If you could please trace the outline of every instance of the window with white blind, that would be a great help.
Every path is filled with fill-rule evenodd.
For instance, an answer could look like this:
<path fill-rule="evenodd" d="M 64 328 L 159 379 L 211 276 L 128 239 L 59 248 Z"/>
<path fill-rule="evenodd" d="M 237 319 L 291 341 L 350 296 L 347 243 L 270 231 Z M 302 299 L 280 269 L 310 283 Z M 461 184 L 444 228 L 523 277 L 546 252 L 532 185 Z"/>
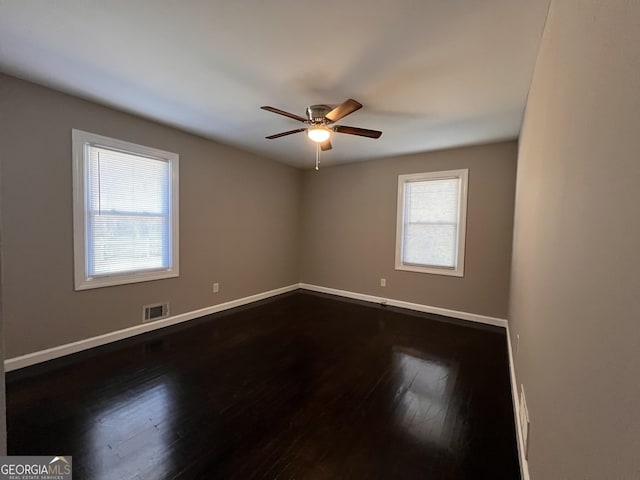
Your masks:
<path fill-rule="evenodd" d="M 398 181 L 398 201 L 396 255 L 396 269 L 427 273 L 457 276 L 463 276 L 468 174 L 468 169 L 404 175 L 400 175 Z"/>
<path fill-rule="evenodd" d="M 72 133 L 73 149 L 74 217 L 74 253 L 75 289 L 79 290 L 159 279 L 178 276 L 178 168 L 179 158 L 177 154 L 114 139 L 74 129 Z"/>

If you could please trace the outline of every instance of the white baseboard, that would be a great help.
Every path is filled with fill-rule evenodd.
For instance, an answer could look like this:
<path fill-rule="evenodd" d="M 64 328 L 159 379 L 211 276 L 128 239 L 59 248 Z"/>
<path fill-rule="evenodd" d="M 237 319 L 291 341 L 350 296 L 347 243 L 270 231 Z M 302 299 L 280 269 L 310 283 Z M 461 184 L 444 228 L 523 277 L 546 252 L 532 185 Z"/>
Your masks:
<path fill-rule="evenodd" d="M 398 300 L 365 294 L 358 293 L 309 284 L 302 283 L 298 286 L 303 289 L 340 296 L 364 301 L 398 307 L 422 312 L 431 313 L 454 318 L 507 328 L 507 320 L 499 318 L 459 311 Z"/>
<path fill-rule="evenodd" d="M 285 293 L 299 289 L 299 284 L 292 285 L 234 300 L 220 304 L 180 314 L 152 322 L 138 325 L 82 340 L 66 344 L 4 360 L 5 371 L 7 372 L 50 360 L 127 338 L 201 317 L 251 303 Z"/>
<path fill-rule="evenodd" d="M 389 305 L 412 310 L 430 313 L 507 328 L 507 321 L 503 319 L 447 309 L 374 296 L 303 283 L 299 283 L 220 304 L 180 314 L 153 322 L 138 325 L 82 340 L 4 360 L 5 371 L 7 372 L 50 360 L 148 332 L 240 306 L 298 289 L 303 289 L 376 303 L 385 303 Z"/>
<path fill-rule="evenodd" d="M 508 350 L 511 386 L 512 386 L 512 399 L 515 418 L 516 437 L 519 455 L 520 465 L 522 480 L 530 480 L 528 465 L 525 453 L 525 446 L 522 434 L 522 428 L 520 420 L 520 405 L 515 372 L 515 366 L 510 334 L 508 325 L 507 324 L 506 331 Z"/>

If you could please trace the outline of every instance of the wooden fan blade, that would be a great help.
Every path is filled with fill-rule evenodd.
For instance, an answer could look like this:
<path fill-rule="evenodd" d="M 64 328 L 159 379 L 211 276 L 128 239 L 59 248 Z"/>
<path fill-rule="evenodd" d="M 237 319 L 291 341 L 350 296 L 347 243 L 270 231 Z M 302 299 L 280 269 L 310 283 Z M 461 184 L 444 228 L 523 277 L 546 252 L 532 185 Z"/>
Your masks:
<path fill-rule="evenodd" d="M 332 150 L 332 145 L 330 140 L 327 140 L 319 145 L 322 151 Z"/>
<path fill-rule="evenodd" d="M 383 132 L 379 131 L 366 129 L 355 127 L 337 125 L 333 127 L 333 131 L 340 133 L 362 136 L 372 138 L 379 138 Z"/>
<path fill-rule="evenodd" d="M 301 129 L 297 129 L 289 131 L 283 132 L 265 137 L 267 139 L 274 139 L 293 134 L 298 133 L 304 131 L 306 131 L 306 128 L 299 128 Z"/>
<path fill-rule="evenodd" d="M 273 107 L 267 106 L 262 106 L 261 109 L 274 113 L 281 115 L 303 122 L 307 122 L 307 119 L 298 115 L 281 110 Z"/>
<path fill-rule="evenodd" d="M 353 99 L 348 99 L 340 105 L 336 107 L 327 114 L 325 118 L 331 122 L 336 122 L 346 116 L 361 108 L 362 108 L 362 104 Z"/>

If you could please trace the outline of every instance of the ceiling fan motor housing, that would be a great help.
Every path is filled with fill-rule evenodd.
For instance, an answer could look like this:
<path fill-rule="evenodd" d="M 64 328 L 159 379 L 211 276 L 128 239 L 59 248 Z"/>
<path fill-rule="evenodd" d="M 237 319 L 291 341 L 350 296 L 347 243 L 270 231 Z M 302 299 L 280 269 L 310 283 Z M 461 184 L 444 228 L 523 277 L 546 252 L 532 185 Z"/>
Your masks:
<path fill-rule="evenodd" d="M 312 105 L 306 108 L 306 114 L 308 119 L 311 124 L 327 124 L 325 117 L 332 109 L 329 105 Z"/>

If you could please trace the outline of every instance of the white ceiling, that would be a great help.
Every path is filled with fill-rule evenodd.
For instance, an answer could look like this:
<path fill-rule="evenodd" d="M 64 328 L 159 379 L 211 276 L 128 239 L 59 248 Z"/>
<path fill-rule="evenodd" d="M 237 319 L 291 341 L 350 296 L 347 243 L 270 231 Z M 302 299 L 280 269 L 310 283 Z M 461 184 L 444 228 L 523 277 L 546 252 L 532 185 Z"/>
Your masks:
<path fill-rule="evenodd" d="M 334 133 L 333 150 L 321 154 L 324 165 L 515 138 L 519 135 L 525 102 L 550 0 L 270 0 L 181 0 L 0 0 L 0 71 L 81 96 L 303 168 L 311 167 L 315 158 L 315 145 L 302 133 L 268 141 L 264 136 L 305 126 L 296 121 L 258 109 L 265 104 L 304 116 L 305 107 L 315 103 L 338 104 L 352 96 L 365 107 L 337 123 L 384 131 L 380 140 Z"/>

